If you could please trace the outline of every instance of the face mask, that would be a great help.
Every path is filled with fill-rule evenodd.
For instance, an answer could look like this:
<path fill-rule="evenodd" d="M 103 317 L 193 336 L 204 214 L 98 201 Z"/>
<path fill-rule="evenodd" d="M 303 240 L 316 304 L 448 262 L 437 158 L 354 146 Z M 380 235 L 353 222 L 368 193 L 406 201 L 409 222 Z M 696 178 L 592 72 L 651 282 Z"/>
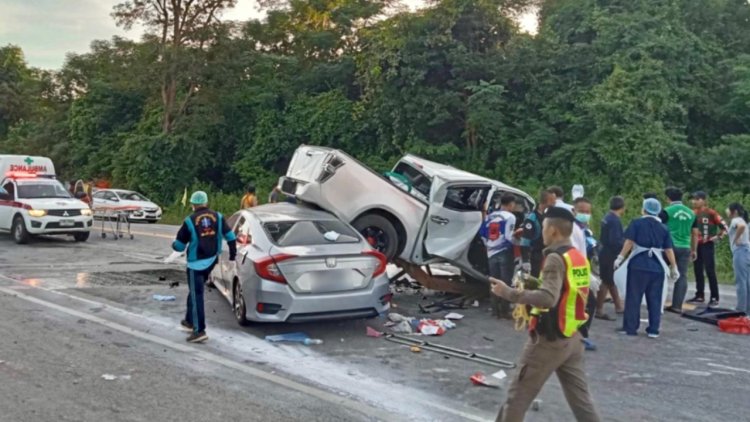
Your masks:
<path fill-rule="evenodd" d="M 578 213 L 575 217 L 577 221 L 578 221 L 583 224 L 587 224 L 589 223 L 591 219 L 591 215 L 590 214 L 586 214 Z"/>

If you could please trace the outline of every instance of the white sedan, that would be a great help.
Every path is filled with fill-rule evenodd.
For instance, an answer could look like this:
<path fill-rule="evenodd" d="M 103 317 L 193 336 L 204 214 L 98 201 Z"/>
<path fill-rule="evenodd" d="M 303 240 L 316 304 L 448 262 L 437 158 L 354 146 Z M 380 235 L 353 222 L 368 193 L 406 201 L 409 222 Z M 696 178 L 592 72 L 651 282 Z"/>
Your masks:
<path fill-rule="evenodd" d="M 129 220 L 135 222 L 141 222 L 156 223 L 162 218 L 162 209 L 156 204 L 139 193 L 133 191 L 114 189 L 103 189 L 96 191 L 93 195 L 93 208 L 113 208 L 126 207 L 135 209 L 134 211 L 130 211 Z"/>

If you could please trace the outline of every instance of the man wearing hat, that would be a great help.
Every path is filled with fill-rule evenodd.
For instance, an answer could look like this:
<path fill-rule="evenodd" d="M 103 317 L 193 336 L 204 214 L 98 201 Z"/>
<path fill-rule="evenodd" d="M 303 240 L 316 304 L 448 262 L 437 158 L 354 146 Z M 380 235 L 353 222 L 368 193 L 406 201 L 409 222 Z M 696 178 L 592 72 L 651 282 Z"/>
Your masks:
<path fill-rule="evenodd" d="M 658 338 L 662 311 L 662 298 L 667 277 L 675 281 L 679 277 L 670 232 L 658 217 L 663 208 L 657 199 L 650 198 L 643 201 L 642 213 L 643 217 L 632 221 L 625 232 L 625 243 L 615 262 L 615 269 L 626 264 L 627 274 L 627 282 L 625 296 L 625 308 L 622 333 L 633 336 L 637 335 L 640 322 L 641 303 L 645 294 L 648 311 L 649 326 L 645 329 L 649 338 Z M 666 255 L 669 265 L 668 269 L 662 255 Z M 627 263 L 624 258 L 628 257 Z"/>
<path fill-rule="evenodd" d="M 497 422 L 522 422 L 529 407 L 549 377 L 556 373 L 568 403 L 578 422 L 596 422 L 600 420 L 588 389 L 583 360 L 584 348 L 579 329 L 587 320 L 586 305 L 589 292 L 590 268 L 585 255 L 572 246 L 570 239 L 575 220 L 573 214 L 565 208 L 552 207 L 547 210 L 543 223 L 542 235 L 546 246 L 541 285 L 537 290 L 517 290 L 494 278 L 489 278 L 493 285 L 492 292 L 508 301 L 531 307 L 529 329 L 530 337 L 524 349 L 519 363 L 520 367 L 508 391 L 507 400 L 497 416 Z"/>
<path fill-rule="evenodd" d="M 728 228 L 719 213 L 707 206 L 707 194 L 702 191 L 696 191 L 692 197 L 695 216 L 694 235 L 698 237 L 694 250 L 694 270 L 696 281 L 696 295 L 687 302 L 692 303 L 703 303 L 705 299 L 705 286 L 704 269 L 708 278 L 711 296 L 709 306 L 719 306 L 719 291 L 715 265 L 715 241 L 720 240 L 726 235 Z"/>
<path fill-rule="evenodd" d="M 187 251 L 187 274 L 189 289 L 185 319 L 181 321 L 181 328 L 192 333 L 187 339 L 188 342 L 199 343 L 207 340 L 204 307 L 204 284 L 216 263 L 218 257 L 221 253 L 223 243 L 225 239 L 229 247 L 229 261 L 234 261 L 236 254 L 236 236 L 224 219 L 223 215 L 208 208 L 208 197 L 206 193 L 201 191 L 197 191 L 192 194 L 190 201 L 193 211 L 191 215 L 185 219 L 177 234 L 172 246 L 175 251 L 180 252 Z"/>

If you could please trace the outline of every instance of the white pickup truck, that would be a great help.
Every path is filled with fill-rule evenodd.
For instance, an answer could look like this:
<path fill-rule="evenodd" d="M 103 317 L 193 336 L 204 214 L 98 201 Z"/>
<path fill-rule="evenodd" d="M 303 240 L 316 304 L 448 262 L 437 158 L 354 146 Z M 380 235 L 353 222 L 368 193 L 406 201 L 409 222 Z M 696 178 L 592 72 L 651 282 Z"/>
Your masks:
<path fill-rule="evenodd" d="M 0 155 L 0 232 L 10 232 L 14 240 L 20 244 L 26 243 L 35 235 L 72 235 L 77 242 L 87 241 L 93 224 L 92 211 L 84 202 L 74 198 L 59 181 L 55 179 L 55 171 L 53 163 L 49 158 L 41 157 L 10 155 Z"/>
<path fill-rule="evenodd" d="M 342 151 L 316 146 L 301 146 L 296 150 L 285 176 L 278 181 L 282 192 L 302 202 L 317 206 L 352 224 L 375 247 L 391 259 L 398 258 L 417 265 L 423 265 L 438 262 L 447 262 L 471 267 L 470 246 L 477 236 L 488 200 L 494 200 L 504 193 L 513 193 L 519 200 L 519 213 L 526 213 L 534 207 L 533 199 L 526 193 L 501 183 L 451 167 L 408 155 L 398 162 L 392 172 L 382 176 Z"/>

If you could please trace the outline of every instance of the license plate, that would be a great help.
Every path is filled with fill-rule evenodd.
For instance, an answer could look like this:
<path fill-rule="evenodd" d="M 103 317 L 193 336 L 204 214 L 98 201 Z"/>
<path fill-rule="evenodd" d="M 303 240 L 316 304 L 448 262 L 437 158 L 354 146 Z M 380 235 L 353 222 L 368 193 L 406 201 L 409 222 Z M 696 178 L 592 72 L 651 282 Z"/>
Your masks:
<path fill-rule="evenodd" d="M 60 226 L 63 227 L 72 227 L 75 225 L 75 221 L 73 220 L 60 220 Z"/>

